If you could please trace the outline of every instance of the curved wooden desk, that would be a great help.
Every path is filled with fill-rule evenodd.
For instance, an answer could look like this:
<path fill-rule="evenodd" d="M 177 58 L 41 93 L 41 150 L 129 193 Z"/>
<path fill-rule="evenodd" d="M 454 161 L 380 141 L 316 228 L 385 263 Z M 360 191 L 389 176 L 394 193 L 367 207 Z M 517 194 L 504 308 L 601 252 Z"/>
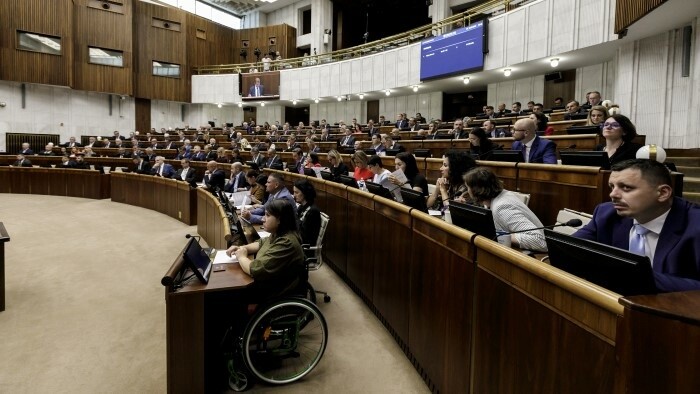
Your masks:
<path fill-rule="evenodd" d="M 615 294 L 498 244 L 391 201 L 343 185 L 308 177 L 318 190 L 317 205 L 331 217 L 324 253 L 329 264 L 363 299 L 387 327 L 432 390 L 448 393 L 516 392 L 521 393 L 558 393 L 697 392 L 698 376 L 693 372 L 700 364 L 700 358 L 694 350 L 700 347 L 700 291 L 622 298 Z M 45 168 L 0 168 L 0 192 L 11 192 L 18 184 L 46 181 Z M 216 198 L 203 191 L 197 191 L 198 223 L 206 229 L 223 222 L 216 209 L 199 210 L 199 205 L 213 204 Z M 178 310 L 188 310 L 207 297 L 217 306 L 229 302 L 222 292 L 193 289 L 194 298 L 183 297 Z M 192 329 L 204 338 L 210 324 L 201 313 L 191 317 L 196 322 Z M 153 178 L 123 173 L 124 179 L 154 183 Z M 288 186 L 303 176 L 280 171 Z M 71 170 L 71 176 L 105 176 L 77 170 Z M 197 387 L 202 387 L 203 379 L 184 379 Z M 22 182 L 6 183 L 18 174 L 22 175 Z M 29 187 L 28 192 L 43 190 Z M 553 189 L 560 183 L 550 182 Z"/>

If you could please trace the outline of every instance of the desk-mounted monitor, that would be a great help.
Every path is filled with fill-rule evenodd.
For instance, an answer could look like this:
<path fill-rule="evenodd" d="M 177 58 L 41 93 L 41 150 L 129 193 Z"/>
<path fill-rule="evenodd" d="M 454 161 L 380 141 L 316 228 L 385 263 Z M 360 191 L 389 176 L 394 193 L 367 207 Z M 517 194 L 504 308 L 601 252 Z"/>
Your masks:
<path fill-rule="evenodd" d="M 340 183 L 350 187 L 359 188 L 357 182 L 354 177 L 344 175 L 340 175 L 339 177 Z"/>
<path fill-rule="evenodd" d="M 366 185 L 368 191 L 376 195 L 392 200 L 394 200 L 394 198 L 390 191 L 386 188 L 379 184 L 367 181 L 365 181 L 365 185 Z"/>
<path fill-rule="evenodd" d="M 456 202 L 450 200 L 449 207 L 452 223 L 464 229 L 493 240 L 496 239 L 496 232 L 493 217 L 491 210 L 479 206 Z"/>
<path fill-rule="evenodd" d="M 601 130 L 599 126 L 593 125 L 591 126 L 571 126 L 566 129 L 567 133 L 567 134 L 571 135 L 590 134 L 599 134 Z"/>
<path fill-rule="evenodd" d="M 544 231 L 551 265 L 600 286 L 624 296 L 628 296 L 644 294 L 654 294 L 658 292 L 654 280 L 651 264 L 648 257 L 635 254 L 625 250 L 545 229 Z"/>
<path fill-rule="evenodd" d="M 211 273 L 212 263 L 211 259 L 209 255 L 194 238 L 190 238 L 189 242 L 186 246 L 183 253 L 183 257 L 186 265 L 202 283 L 208 283 L 208 280 Z"/>
<path fill-rule="evenodd" d="M 402 202 L 406 205 L 421 212 L 428 213 L 426 198 L 423 193 L 418 191 L 406 188 L 401 188 Z"/>
<path fill-rule="evenodd" d="M 599 167 L 605 170 L 610 170 L 610 161 L 606 151 L 561 151 L 560 156 L 562 164 L 567 165 L 575 165 L 582 166 Z"/>
<path fill-rule="evenodd" d="M 495 161 L 516 163 L 524 161 L 523 155 L 521 151 L 505 150 L 493 150 L 490 155 L 489 161 Z"/>

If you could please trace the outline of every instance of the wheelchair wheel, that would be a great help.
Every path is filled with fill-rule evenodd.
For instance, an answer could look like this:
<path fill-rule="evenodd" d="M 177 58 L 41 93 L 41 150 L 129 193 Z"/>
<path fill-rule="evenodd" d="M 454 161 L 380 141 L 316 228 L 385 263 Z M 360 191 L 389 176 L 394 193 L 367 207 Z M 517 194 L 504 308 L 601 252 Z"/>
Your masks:
<path fill-rule="evenodd" d="M 271 384 L 281 384 L 293 382 L 304 377 L 319 363 L 327 345 L 327 325 L 325 319 L 318 308 L 307 300 L 299 298 L 291 298 L 272 303 L 255 314 L 246 328 L 243 338 L 243 352 L 244 360 L 248 368 L 258 379 Z"/>

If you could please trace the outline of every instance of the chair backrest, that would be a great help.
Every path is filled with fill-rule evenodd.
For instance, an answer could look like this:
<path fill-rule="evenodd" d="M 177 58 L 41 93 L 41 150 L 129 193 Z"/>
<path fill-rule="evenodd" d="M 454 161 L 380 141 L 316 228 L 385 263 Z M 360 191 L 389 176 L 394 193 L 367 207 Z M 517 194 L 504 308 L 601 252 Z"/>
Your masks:
<path fill-rule="evenodd" d="M 582 222 L 582 226 L 576 228 L 567 226 L 555 227 L 553 230 L 564 234 L 571 235 L 579 229 L 589 223 L 592 218 L 592 215 L 586 213 L 580 212 L 566 208 L 560 210 L 557 216 L 557 224 L 565 223 L 572 219 L 580 219 Z"/>
<path fill-rule="evenodd" d="M 324 236 L 330 219 L 329 216 L 325 213 L 321 212 L 321 223 L 319 233 L 316 244 L 317 247 L 320 248 L 322 247 L 323 241 Z"/>
<path fill-rule="evenodd" d="M 517 192 L 513 192 L 513 194 L 521 200 L 526 206 L 529 205 L 530 197 L 531 195 L 529 194 Z"/>
<path fill-rule="evenodd" d="M 316 246 L 305 248 L 306 264 L 307 270 L 318 270 L 323 263 L 322 256 L 322 252 L 323 240 L 329 221 L 329 216 L 325 213 L 321 212 L 321 222 L 318 236 Z"/>

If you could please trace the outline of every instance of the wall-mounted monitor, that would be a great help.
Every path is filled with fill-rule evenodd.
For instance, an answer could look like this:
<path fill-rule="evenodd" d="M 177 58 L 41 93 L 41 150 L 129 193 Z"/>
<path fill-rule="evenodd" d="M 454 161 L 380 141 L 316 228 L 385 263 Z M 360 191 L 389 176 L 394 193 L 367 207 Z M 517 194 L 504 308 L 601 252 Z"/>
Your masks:
<path fill-rule="evenodd" d="M 253 73 L 247 73 L 239 74 L 242 100 L 247 101 L 254 101 L 279 99 L 279 95 L 280 75 L 279 71 L 269 71 L 271 72 Z"/>
<path fill-rule="evenodd" d="M 479 70 L 483 70 L 484 64 L 484 56 L 487 40 L 487 28 L 483 20 L 462 28 L 459 28 L 445 34 L 423 40 L 421 46 L 420 80 L 426 80 Z"/>

